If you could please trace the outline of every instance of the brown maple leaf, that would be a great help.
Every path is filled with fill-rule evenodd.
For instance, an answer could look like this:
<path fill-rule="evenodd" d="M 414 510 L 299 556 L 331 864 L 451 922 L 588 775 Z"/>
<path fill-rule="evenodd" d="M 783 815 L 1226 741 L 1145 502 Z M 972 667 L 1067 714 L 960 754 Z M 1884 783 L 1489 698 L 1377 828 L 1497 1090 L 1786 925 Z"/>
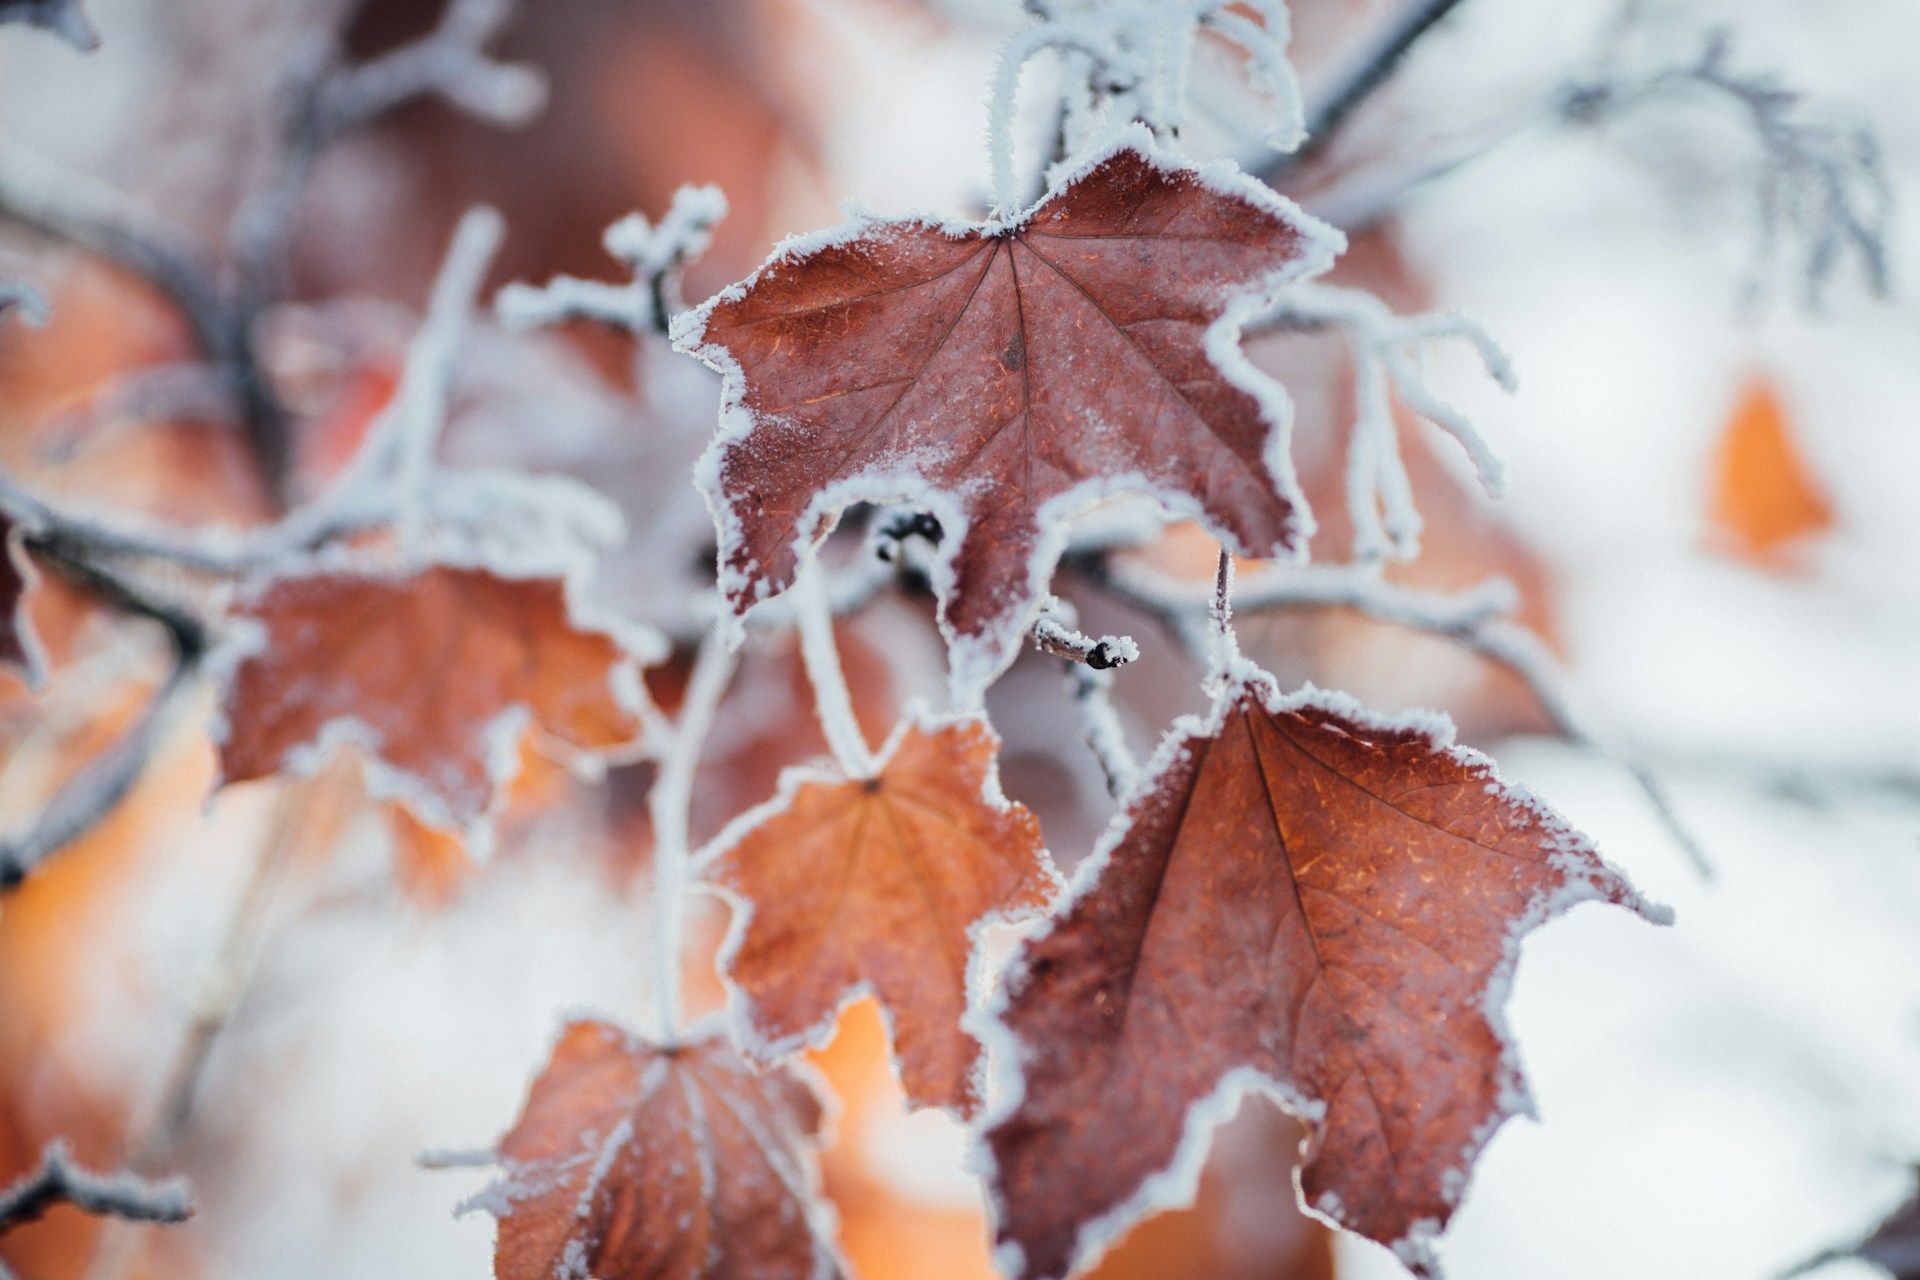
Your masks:
<path fill-rule="evenodd" d="M 719 523 L 721 584 L 737 613 L 790 585 L 799 556 L 851 501 L 908 501 L 932 511 L 945 529 L 936 578 L 958 700 L 965 706 L 1011 659 L 1060 553 L 1065 518 L 1114 490 L 1148 491 L 1246 554 L 1271 556 L 1296 549 L 1309 527 L 1288 463 L 1286 397 L 1240 354 L 1239 327 L 1285 283 L 1328 265 L 1340 237 L 1235 169 L 1196 170 L 1156 157 L 1143 131 L 1133 131 L 1015 222 L 951 226 L 928 220 L 876 220 L 784 247 L 759 272 L 676 321 L 675 340 L 725 375 L 727 408 L 698 475 Z"/>
<path fill-rule="evenodd" d="M 843 1272 L 823 1227 L 813 1152 L 822 1122 L 822 1106 L 810 1087 L 787 1069 L 757 1069 L 717 1035 L 670 1047 L 651 1046 L 604 1022 L 582 1021 L 567 1025 L 548 1064 L 532 1085 L 520 1117 L 496 1148 L 504 1176 L 464 1208 L 484 1207 L 499 1220 L 494 1267 L 498 1280 L 582 1280 L 586 1277 L 650 1277 L 661 1280 L 836 1280 Z"/>
<path fill-rule="evenodd" d="M 982 719 L 907 720 L 892 738 L 874 777 L 850 779 L 836 772 L 789 770 L 777 799 L 724 833 L 706 875 L 725 890 L 734 912 L 734 930 L 720 962 L 737 991 L 741 1013 L 756 1037 L 755 1055 L 774 1060 L 830 1035 L 841 1005 L 870 989 L 891 1014 L 895 1051 L 906 1092 L 915 1105 L 948 1107 L 969 1115 L 977 1104 L 978 1042 L 962 1028 L 977 929 L 983 922 L 1036 916 L 1052 901 L 1058 883 L 1032 812 L 1002 796 L 994 769 L 999 740 Z"/>
<path fill-rule="evenodd" d="M 582 753 L 618 748 L 638 736 L 643 695 L 634 666 L 639 640 L 576 622 L 564 578 L 506 576 L 484 569 L 440 564 L 408 574 L 332 569 L 271 579 L 235 611 L 260 627 L 259 645 L 240 662 L 224 694 L 223 781 L 238 782 L 284 771 L 305 772 L 334 746 L 348 742 L 368 752 L 371 783 L 380 798 L 401 798 L 429 824 L 470 829 L 490 815 L 501 788 L 518 769 L 520 740 L 531 728 L 548 742 Z"/>
<path fill-rule="evenodd" d="M 1450 725 L 1376 719 L 1346 698 L 1312 691 L 1282 699 L 1267 675 L 1246 667 L 1222 692 L 1208 723 L 1187 722 L 1168 739 L 1111 835 L 1075 875 L 1073 896 L 1048 931 L 1028 942 L 1012 971 L 997 1031 L 1025 1077 L 1024 1096 L 1002 1106 L 988 1133 L 1000 1238 L 1021 1277 L 1057 1277 L 1094 1255 L 1142 1213 L 1188 1194 L 1210 1129 L 1248 1088 L 1265 1088 L 1311 1125 L 1299 1180 L 1304 1203 L 1326 1218 L 1390 1246 L 1419 1273 L 1433 1271 L 1431 1244 L 1459 1201 L 1472 1163 L 1502 1121 L 1530 1106 L 1501 1012 L 1522 934 L 1577 901 L 1603 898 L 1661 918 L 1561 820 L 1497 777 L 1486 758 L 1451 743 Z"/>

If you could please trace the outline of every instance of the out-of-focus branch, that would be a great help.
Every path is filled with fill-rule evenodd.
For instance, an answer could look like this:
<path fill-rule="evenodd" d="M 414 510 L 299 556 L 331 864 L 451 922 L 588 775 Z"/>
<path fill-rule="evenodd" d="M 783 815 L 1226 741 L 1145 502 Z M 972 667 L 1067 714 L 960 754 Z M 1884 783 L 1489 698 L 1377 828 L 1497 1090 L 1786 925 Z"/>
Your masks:
<path fill-rule="evenodd" d="M 16 312 L 29 325 L 39 327 L 45 324 L 50 314 L 48 305 L 43 295 L 32 286 L 22 281 L 0 279 L 0 321 L 4 320 L 10 312 Z"/>
<path fill-rule="evenodd" d="M 361 64 L 347 64 L 339 33 L 330 31 L 318 37 L 298 58 L 283 95 L 286 111 L 278 160 L 271 177 L 244 202 L 235 217 L 231 234 L 245 308 L 254 312 L 274 299 L 280 291 L 282 262 L 297 213 L 319 160 L 341 137 L 364 128 L 409 102 L 437 96 L 480 118 L 505 125 L 523 124 L 543 107 L 546 95 L 545 77 L 530 67 L 498 63 L 485 52 L 513 14 L 515 0 L 451 0 L 436 28 L 417 40 Z"/>
<path fill-rule="evenodd" d="M 1493 579 L 1467 591 L 1450 595 L 1422 592 L 1389 583 L 1365 566 L 1316 566 L 1299 569 L 1273 569 L 1248 577 L 1233 591 L 1233 607 L 1240 612 L 1267 612 L 1300 607 L 1345 607 L 1379 621 L 1448 638 L 1519 677 L 1561 738 L 1614 760 L 1632 776 L 1677 845 L 1704 877 L 1712 869 L 1698 842 L 1679 817 L 1663 784 L 1641 765 L 1607 746 L 1573 710 L 1558 666 L 1536 634 L 1510 619 L 1519 599 L 1505 579 Z M 1209 654 L 1204 646 L 1214 593 L 1146 571 L 1109 563 L 1103 558 L 1072 560 L 1069 567 L 1091 586 L 1159 620 L 1176 640 L 1203 661 Z"/>
<path fill-rule="evenodd" d="M 1796 234 L 1805 241 L 1801 277 L 1808 305 L 1817 304 L 1846 252 L 1854 254 L 1873 294 L 1884 295 L 1890 287 L 1885 245 L 1894 202 L 1874 132 L 1862 123 L 1821 118 L 1821 111 L 1806 111 L 1804 96 L 1770 73 L 1737 70 L 1731 65 L 1732 39 L 1727 29 L 1709 29 L 1695 60 L 1635 76 L 1603 75 L 1570 88 L 1560 103 L 1561 116 L 1576 123 L 1598 122 L 1644 104 L 1700 91 L 1740 112 L 1750 125 L 1761 154 L 1757 191 L 1761 232 L 1752 292 L 1759 293 L 1787 235 Z"/>
<path fill-rule="evenodd" d="M 97 1174 L 74 1165 L 63 1142 L 55 1141 L 43 1150 L 39 1167 L 0 1192 L 0 1235 L 33 1221 L 58 1204 L 70 1204 L 90 1214 L 141 1222 L 178 1223 L 192 1215 L 188 1187 L 178 1179 L 157 1183 L 129 1173 Z M 0 1280 L 12 1280 L 12 1273 L 0 1263 Z"/>
<path fill-rule="evenodd" d="M 1572 124 L 1598 126 L 1645 108 L 1699 98 L 1733 108 L 1750 126 L 1759 155 L 1755 187 L 1761 233 L 1749 294 L 1761 293 L 1787 239 L 1797 236 L 1805 245 L 1799 272 L 1806 300 L 1816 304 L 1847 256 L 1856 259 L 1872 293 L 1884 296 L 1890 284 L 1887 250 L 1894 201 L 1875 133 L 1861 122 L 1844 120 L 1831 105 L 1814 103 L 1770 73 L 1736 70 L 1731 64 L 1732 43 L 1728 31 L 1707 31 L 1694 57 L 1630 67 L 1615 56 L 1536 101 L 1474 127 L 1455 138 L 1422 147 L 1418 155 L 1361 170 L 1309 201 L 1312 212 L 1353 233 L 1393 216 L 1417 189 L 1474 163 L 1534 127 Z"/>
<path fill-rule="evenodd" d="M 154 593 L 135 580 L 112 569 L 96 566 L 66 543 L 57 531 L 30 532 L 25 540 L 38 562 L 117 610 L 158 623 L 168 635 L 172 649 L 172 668 L 140 717 L 122 737 L 61 787 L 26 831 L 0 841 L 0 894 L 16 887 L 52 855 L 86 833 L 111 813 L 142 775 L 183 707 L 190 701 L 208 645 L 207 626 L 191 611 Z"/>
<path fill-rule="evenodd" d="M 77 0 L 0 0 L 0 26 L 16 23 L 35 27 L 52 33 L 82 52 L 91 52 L 99 47 L 99 36 Z"/>
<path fill-rule="evenodd" d="M 41 233 L 85 249 L 122 266 L 153 285 L 180 310 L 204 356 L 218 364 L 232 357 L 235 319 L 218 290 L 216 264 L 206 249 L 187 231 L 153 215 L 103 184 L 15 146 L 0 147 L 0 215 Z"/>
<path fill-rule="evenodd" d="M 1331 81 L 1325 90 L 1309 102 L 1306 113 L 1306 140 L 1299 150 L 1279 157 L 1258 172 L 1264 180 L 1275 185 L 1333 141 L 1342 126 L 1361 105 L 1390 79 L 1413 46 L 1459 4 L 1461 0 L 1405 0 L 1400 10 L 1377 31 Z"/>
<path fill-rule="evenodd" d="M 499 518 L 513 499 L 484 472 L 471 487 L 457 475 L 429 485 L 425 473 L 445 418 L 448 387 L 482 279 L 504 232 L 499 215 L 490 209 L 472 210 L 457 229 L 422 324 L 409 349 L 398 390 L 372 423 L 355 457 L 327 493 L 272 524 L 246 534 L 196 537 L 128 528 L 59 509 L 0 474 L 0 508 L 73 560 L 107 573 L 107 561 L 149 559 L 210 576 L 235 577 L 266 569 L 288 556 L 308 551 L 347 534 L 393 521 L 407 509 L 450 520 Z M 558 494 L 534 485 L 523 500 L 556 507 L 580 501 L 576 492 Z"/>

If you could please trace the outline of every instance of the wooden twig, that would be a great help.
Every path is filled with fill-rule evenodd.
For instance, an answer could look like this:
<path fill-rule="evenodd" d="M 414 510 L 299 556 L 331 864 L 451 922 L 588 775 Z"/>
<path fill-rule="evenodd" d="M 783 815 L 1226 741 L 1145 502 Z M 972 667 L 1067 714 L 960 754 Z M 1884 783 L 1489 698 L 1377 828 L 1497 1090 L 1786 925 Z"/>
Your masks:
<path fill-rule="evenodd" d="M 1306 141 L 1296 152 L 1279 156 L 1258 171 L 1260 177 L 1275 185 L 1328 146 L 1359 107 L 1389 80 L 1413 46 L 1459 4 L 1461 0 L 1407 0 L 1399 12 L 1378 30 L 1323 92 L 1309 102 L 1306 115 Z"/>

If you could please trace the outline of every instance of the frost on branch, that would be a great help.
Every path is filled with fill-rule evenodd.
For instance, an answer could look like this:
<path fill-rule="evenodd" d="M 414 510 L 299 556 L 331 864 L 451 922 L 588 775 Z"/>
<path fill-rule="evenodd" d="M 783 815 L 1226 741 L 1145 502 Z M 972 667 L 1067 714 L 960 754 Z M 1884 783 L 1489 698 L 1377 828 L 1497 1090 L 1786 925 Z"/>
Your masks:
<path fill-rule="evenodd" d="M 1643 104 L 1669 101 L 1677 94 L 1703 95 L 1732 106 L 1751 128 L 1759 153 L 1756 185 L 1760 232 L 1751 292 L 1765 291 L 1790 240 L 1799 240 L 1802 254 L 1797 273 L 1807 303 L 1817 304 L 1847 256 L 1855 258 L 1871 291 L 1884 297 L 1889 288 L 1887 244 L 1894 197 L 1873 129 L 1826 104 L 1816 104 L 1772 74 L 1740 70 L 1733 65 L 1731 33 L 1717 28 L 1706 34 L 1696 59 L 1676 64 L 1665 60 L 1657 44 L 1617 51 L 1596 75 L 1567 92 L 1560 107 L 1566 118 L 1580 122 L 1601 121 Z"/>
<path fill-rule="evenodd" d="M 522 737 L 583 756 L 629 746 L 640 733 L 644 701 L 635 663 L 655 657 L 649 641 L 578 621 L 565 579 L 508 577 L 484 568 L 437 563 L 410 573 L 341 567 L 268 578 L 240 603 L 235 614 L 255 627 L 255 647 L 240 659 L 223 698 L 222 778 L 233 783 L 281 772 L 309 773 L 335 746 L 352 745 L 367 753 L 373 788 L 382 798 L 402 798 L 424 821 L 447 828 L 473 829 L 486 819 L 519 766 Z"/>
<path fill-rule="evenodd" d="M 1177 726 L 1095 853 L 1075 873 L 1071 900 L 1015 960 L 989 1044 L 1016 1064 L 1023 1086 L 996 1108 L 986 1133 L 1003 1258 L 1018 1278 L 1057 1277 L 1088 1262 L 1139 1216 L 1189 1196 L 1210 1131 L 1250 1088 L 1271 1092 L 1312 1127 L 1299 1183 L 1309 1209 L 1394 1248 L 1417 1273 L 1434 1274 L 1433 1241 L 1458 1205 L 1474 1160 L 1504 1119 L 1531 1106 L 1502 1015 L 1521 937 L 1580 900 L 1607 900 L 1661 918 L 1558 817 L 1497 777 L 1486 758 L 1451 741 L 1451 725 L 1432 715 L 1383 721 L 1341 696 L 1310 691 L 1282 698 L 1267 674 L 1235 665 L 1207 720 Z"/>
<path fill-rule="evenodd" d="M 1027 63 L 1046 50 L 1058 52 L 1082 86 L 1068 97 L 1062 122 L 1064 150 L 1071 155 L 1091 139 L 1129 121 L 1138 121 L 1164 137 L 1177 133 L 1189 116 L 1189 67 L 1202 32 L 1209 29 L 1242 48 L 1247 58 L 1247 73 L 1254 86 L 1271 98 L 1276 116 L 1267 135 L 1272 146 L 1290 151 L 1304 139 L 1304 114 L 1297 77 L 1286 53 L 1292 30 L 1285 0 L 1029 0 L 1024 7 L 1037 21 L 1013 37 L 1002 51 L 991 90 L 989 132 L 996 212 L 1010 216 L 1015 204 L 1012 150 L 1012 119 L 1021 75 Z"/>
<path fill-rule="evenodd" d="M 99 37 L 81 6 L 78 0 L 0 0 L 0 26 L 17 23 L 36 27 L 55 34 L 83 52 L 90 52 L 99 46 Z"/>
<path fill-rule="evenodd" d="M 978 1102 L 978 1044 L 962 1029 L 979 930 L 990 921 L 1032 918 L 1049 905 L 1058 884 L 1032 812 L 1001 795 L 995 769 L 998 739 L 983 720 L 909 720 L 901 725 L 869 779 L 816 770 L 790 770 L 775 801 L 746 815 L 720 839 L 705 874 L 725 891 L 735 919 L 721 962 L 757 1054 L 772 1061 L 831 1034 L 839 1007 L 870 990 L 890 1013 L 902 1081 L 912 1102 L 971 1114 Z"/>
<path fill-rule="evenodd" d="M 1115 491 L 1146 491 L 1170 509 L 1198 519 L 1244 554 L 1271 556 L 1297 551 L 1307 532 L 1287 451 L 1290 408 L 1282 390 L 1251 367 L 1238 343 L 1243 321 L 1273 305 L 1283 285 L 1327 266 L 1341 238 L 1230 166 L 1195 169 L 1161 158 L 1137 128 L 1063 180 L 1048 198 L 1015 222 L 952 225 L 926 219 L 869 221 L 785 245 L 762 270 L 675 322 L 675 341 L 726 375 L 722 426 L 697 475 L 717 516 L 722 589 L 737 614 L 790 585 L 800 557 L 853 501 L 905 501 L 937 518 L 943 533 L 933 568 L 957 704 L 969 705 L 1013 657 L 1043 597 L 1064 539 L 1063 520 Z"/>
<path fill-rule="evenodd" d="M 45 668 L 44 650 L 34 632 L 27 610 L 28 595 L 38 572 L 31 562 L 24 543 L 23 531 L 11 516 L 0 511 L 0 662 L 10 667 L 32 687 L 38 687 L 44 678 Z"/>
<path fill-rule="evenodd" d="M 503 1176 L 464 1208 L 484 1208 L 499 1220 L 494 1273 L 499 1280 L 582 1280 L 586 1277 L 646 1276 L 672 1280 L 837 1280 L 843 1273 L 819 1197 L 814 1155 L 823 1119 L 820 1102 L 806 1082 L 784 1068 L 758 1070 L 739 1056 L 719 1034 L 671 1045 L 649 1045 L 603 1022 L 581 1021 L 567 1025 L 543 1073 L 534 1081 L 520 1118 L 497 1146 Z"/>
<path fill-rule="evenodd" d="M 97 1174 L 74 1165 L 63 1142 L 54 1142 L 43 1150 L 39 1166 L 7 1187 L 0 1187 L 0 1236 L 13 1228 L 37 1220 L 55 1205 L 68 1204 L 90 1214 L 140 1222 L 179 1223 L 193 1214 L 188 1190 L 183 1181 L 154 1182 L 129 1173 Z M 0 1262 L 0 1280 L 12 1280 L 12 1272 Z"/>
<path fill-rule="evenodd" d="M 1417 351 L 1420 344 L 1444 338 L 1461 338 L 1477 349 L 1489 375 L 1511 392 L 1517 383 L 1506 356 L 1482 328 L 1461 316 L 1439 314 L 1397 317 L 1373 293 L 1309 282 L 1291 290 L 1261 324 L 1277 328 L 1334 329 L 1347 341 L 1354 370 L 1356 407 L 1346 471 L 1346 498 L 1354 536 L 1353 555 L 1358 562 L 1373 562 L 1391 555 L 1404 560 L 1418 556 L 1421 524 L 1393 416 L 1391 398 L 1393 393 L 1463 446 L 1489 496 L 1499 496 L 1505 485 L 1505 464 L 1463 414 L 1440 399 L 1427 386 Z"/>
<path fill-rule="evenodd" d="M 608 228 L 603 241 L 608 253 L 631 270 L 631 282 L 618 285 L 561 275 L 542 287 L 514 284 L 502 290 L 495 305 L 503 325 L 522 330 L 582 319 L 602 322 L 629 334 L 666 332 L 670 318 L 684 307 L 678 295 L 678 273 L 710 246 L 713 228 L 727 213 L 726 199 L 717 186 L 682 186 L 675 192 L 666 215 L 656 226 L 640 214 L 632 214 Z"/>

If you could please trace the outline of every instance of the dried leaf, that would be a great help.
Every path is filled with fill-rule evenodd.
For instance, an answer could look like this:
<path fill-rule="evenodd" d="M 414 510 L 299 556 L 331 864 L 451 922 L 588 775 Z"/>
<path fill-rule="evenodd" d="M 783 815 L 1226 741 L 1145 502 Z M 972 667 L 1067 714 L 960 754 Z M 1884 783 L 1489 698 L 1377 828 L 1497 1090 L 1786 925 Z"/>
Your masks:
<path fill-rule="evenodd" d="M 1311 691 L 1282 699 L 1266 674 L 1246 669 L 1221 694 L 1208 723 L 1189 722 L 1169 739 L 1100 850 L 1076 873 L 1073 897 L 1049 932 L 1029 941 L 1013 971 L 997 1034 L 1013 1036 L 1025 1093 L 988 1131 L 1001 1239 L 1022 1277 L 1059 1276 L 1091 1257 L 1140 1214 L 1190 1194 L 1209 1131 L 1250 1087 L 1267 1089 L 1311 1126 L 1299 1182 L 1305 1203 L 1331 1220 L 1393 1247 L 1415 1271 L 1432 1274 L 1431 1243 L 1457 1206 L 1475 1157 L 1505 1118 L 1531 1105 L 1501 1015 L 1521 936 L 1576 901 L 1601 898 L 1658 916 L 1579 836 L 1522 792 L 1499 782 L 1486 758 L 1453 744 L 1445 721 L 1379 721 L 1345 698 Z"/>
<path fill-rule="evenodd" d="M 837 773 L 790 770 L 775 802 L 748 815 L 727 835 L 707 875 L 729 892 L 736 924 L 721 964 L 736 987 L 762 1057 L 777 1058 L 830 1035 L 840 1005 L 868 988 L 890 1012 L 902 1080 L 913 1103 L 971 1113 L 977 1104 L 978 1041 L 961 1029 L 977 927 L 988 920 L 1026 918 L 1044 911 L 1058 883 L 1031 812 L 1001 795 L 994 766 L 999 740 L 982 719 L 909 720 L 897 731 L 874 778 L 850 780 Z"/>
<path fill-rule="evenodd" d="M 240 663 L 225 693 L 224 781 L 241 781 L 284 771 L 305 772 L 333 746 L 347 742 L 368 751 L 376 791 L 403 799 L 428 823 L 469 829 L 491 813 L 502 788 L 520 768 L 520 740 L 530 726 L 546 739 L 582 752 L 611 749 L 633 741 L 639 730 L 640 689 L 632 652 L 619 636 L 575 621 L 563 579 L 506 577 L 484 569 L 437 565 L 403 577 L 351 570 L 329 570 L 273 579 L 237 610 L 263 630 L 263 643 Z"/>
<path fill-rule="evenodd" d="M 666 1280 L 795 1280 L 841 1276 L 841 1268 L 822 1228 L 813 1151 L 822 1121 L 821 1105 L 811 1089 L 788 1070 L 756 1070 L 717 1035 L 668 1049 L 646 1044 L 603 1022 L 570 1023 L 531 1090 L 522 1115 L 497 1148 L 505 1176 L 475 1201 L 499 1219 L 494 1271 L 499 1280 L 552 1280 L 556 1277 L 643 1276 Z"/>
<path fill-rule="evenodd" d="M 1757 381 L 1745 391 L 1720 436 L 1714 462 L 1713 490 L 1708 513 L 1714 539 L 1731 553 L 1765 569 L 1790 567 L 1792 550 L 1807 539 L 1833 528 L 1836 514 L 1824 487 L 1810 468 L 1794 436 L 1792 423 L 1777 391 L 1766 381 Z"/>
<path fill-rule="evenodd" d="M 676 342 L 726 374 L 722 431 L 703 461 L 700 481 L 719 520 L 722 587 L 738 612 L 790 585 L 798 557 L 853 500 L 910 501 L 932 510 L 946 528 L 937 580 L 958 698 L 967 703 L 1010 661 L 1060 552 L 1060 520 L 1113 490 L 1149 490 L 1249 555 L 1291 551 L 1305 533 L 1286 455 L 1286 398 L 1240 355 L 1239 325 L 1285 282 L 1326 265 L 1338 236 L 1237 171 L 1188 169 L 1157 158 L 1136 131 L 1015 223 L 956 226 L 923 220 L 873 221 L 780 251 L 763 269 L 676 323 Z"/>

